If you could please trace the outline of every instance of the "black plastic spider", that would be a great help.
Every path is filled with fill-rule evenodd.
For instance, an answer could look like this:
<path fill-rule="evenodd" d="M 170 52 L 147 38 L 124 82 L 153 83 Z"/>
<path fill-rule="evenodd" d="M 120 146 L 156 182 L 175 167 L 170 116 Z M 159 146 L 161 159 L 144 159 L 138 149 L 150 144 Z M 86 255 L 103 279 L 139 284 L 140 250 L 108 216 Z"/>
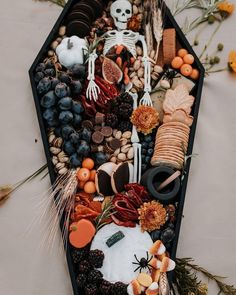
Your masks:
<path fill-rule="evenodd" d="M 134 271 L 135 273 L 138 269 L 140 273 L 142 270 L 143 269 L 148 268 L 148 269 L 150 272 L 152 268 L 154 268 L 153 266 L 148 263 L 151 261 L 152 257 L 152 255 L 149 259 L 149 255 L 148 252 L 146 252 L 147 256 L 146 258 L 142 257 L 139 261 L 136 255 L 135 253 L 134 256 L 137 262 L 132 262 L 133 264 L 138 265 L 139 265 Z"/>
<path fill-rule="evenodd" d="M 169 81 L 171 86 L 172 86 L 173 82 L 173 79 L 181 76 L 177 74 L 179 73 L 177 71 L 173 69 L 168 66 L 166 66 L 165 68 L 164 66 L 164 70 L 163 79 L 164 79 Z"/>

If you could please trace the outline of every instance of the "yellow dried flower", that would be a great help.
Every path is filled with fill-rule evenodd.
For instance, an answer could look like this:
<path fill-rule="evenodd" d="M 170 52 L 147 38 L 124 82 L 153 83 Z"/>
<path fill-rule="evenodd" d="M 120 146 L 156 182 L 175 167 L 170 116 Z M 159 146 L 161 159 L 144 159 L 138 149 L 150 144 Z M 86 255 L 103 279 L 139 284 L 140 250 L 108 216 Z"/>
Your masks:
<path fill-rule="evenodd" d="M 198 291 L 203 295 L 207 295 L 208 293 L 208 288 L 207 284 L 202 284 L 198 287 Z"/>
<path fill-rule="evenodd" d="M 137 130 L 138 131 L 144 133 L 145 135 L 151 133 L 153 129 L 159 125 L 159 115 L 156 109 L 150 106 L 146 106 L 142 105 L 137 108 L 137 109 L 133 111 L 131 118 L 131 120 L 132 124 L 136 126 Z"/>
<path fill-rule="evenodd" d="M 153 201 L 145 203 L 138 209 L 140 223 L 141 229 L 142 231 L 146 231 L 150 232 L 156 229 L 158 229 L 163 225 L 165 224 L 166 220 L 166 211 L 162 204 L 156 201 Z"/>
<path fill-rule="evenodd" d="M 228 60 L 228 63 L 230 70 L 233 70 L 231 71 L 236 72 L 236 51 L 234 50 L 230 51 L 230 52 Z"/>
<path fill-rule="evenodd" d="M 227 1 L 225 1 L 223 2 L 218 4 L 217 7 L 221 14 L 222 12 L 223 16 L 227 16 L 226 17 L 231 14 L 233 13 L 234 9 L 234 4 L 231 3 Z"/>

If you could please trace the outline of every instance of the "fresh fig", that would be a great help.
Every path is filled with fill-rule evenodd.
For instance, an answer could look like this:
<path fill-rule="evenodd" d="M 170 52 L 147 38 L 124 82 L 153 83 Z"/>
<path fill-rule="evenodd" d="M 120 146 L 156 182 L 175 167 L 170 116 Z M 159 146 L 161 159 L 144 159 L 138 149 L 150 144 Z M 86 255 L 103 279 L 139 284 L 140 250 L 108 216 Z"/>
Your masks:
<path fill-rule="evenodd" d="M 102 71 L 103 77 L 108 83 L 112 84 L 116 84 L 120 83 L 123 77 L 123 73 L 117 64 L 112 60 L 106 57 L 105 56 L 103 62 L 102 67 Z"/>

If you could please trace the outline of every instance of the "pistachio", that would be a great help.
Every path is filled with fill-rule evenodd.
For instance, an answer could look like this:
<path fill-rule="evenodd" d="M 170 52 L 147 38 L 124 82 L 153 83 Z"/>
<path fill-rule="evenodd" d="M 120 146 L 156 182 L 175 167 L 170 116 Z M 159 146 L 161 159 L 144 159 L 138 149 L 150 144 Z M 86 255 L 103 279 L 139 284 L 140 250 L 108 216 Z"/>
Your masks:
<path fill-rule="evenodd" d="M 51 57 L 54 55 L 54 51 L 53 50 L 49 50 L 48 52 L 48 56 Z"/>
<path fill-rule="evenodd" d="M 137 55 L 142 56 L 143 55 L 143 51 L 141 47 L 140 46 L 136 46 L 136 49 Z"/>
<path fill-rule="evenodd" d="M 117 159 L 122 160 L 120 161 L 125 161 L 126 159 L 126 155 L 123 153 L 119 153 L 117 157 Z"/>
<path fill-rule="evenodd" d="M 66 26 L 61 26 L 59 29 L 59 36 L 64 36 L 66 32 Z"/>
<path fill-rule="evenodd" d="M 145 82 L 144 78 L 140 78 L 141 83 L 142 81 L 143 87 L 145 84 Z"/>
<path fill-rule="evenodd" d="M 129 159 L 133 159 L 134 155 L 134 149 L 135 148 L 131 147 L 128 152 L 127 155 L 128 160 Z"/>
<path fill-rule="evenodd" d="M 155 50 L 152 50 L 150 54 L 150 58 L 153 59 L 154 59 L 155 55 Z"/>
<path fill-rule="evenodd" d="M 112 136 L 105 138 L 105 140 L 106 142 L 110 142 L 113 138 L 113 136 Z"/>
<path fill-rule="evenodd" d="M 59 138 L 54 138 L 54 140 L 52 142 L 52 146 L 59 148 L 62 146 L 63 140 L 61 137 L 57 137 Z"/>
<path fill-rule="evenodd" d="M 139 10 L 138 12 L 138 7 L 135 5 L 133 5 L 133 14 L 136 14 L 134 15 L 138 14 Z"/>
<path fill-rule="evenodd" d="M 117 139 L 121 139 L 122 135 L 122 132 L 121 131 L 117 131 L 115 135 L 116 140 Z"/>
<path fill-rule="evenodd" d="M 62 39 L 63 38 L 59 37 L 55 40 L 59 43 L 61 43 Z"/>
<path fill-rule="evenodd" d="M 137 71 L 137 76 L 140 78 L 144 77 L 144 70 L 145 69 L 141 68 Z"/>
<path fill-rule="evenodd" d="M 114 156 L 110 158 L 110 162 L 116 163 L 117 159 L 115 156 Z"/>
<path fill-rule="evenodd" d="M 50 133 L 48 139 L 50 145 L 56 137 L 53 133 Z"/>
<path fill-rule="evenodd" d="M 120 148 L 119 148 L 116 150 L 115 151 L 113 154 L 115 156 L 117 156 L 120 152 Z"/>
<path fill-rule="evenodd" d="M 134 82 L 138 80 L 138 78 L 136 74 L 131 80 L 131 83 L 134 84 Z"/>
<path fill-rule="evenodd" d="M 126 154 L 129 150 L 131 148 L 131 144 L 127 144 L 121 147 L 121 152 Z"/>
<path fill-rule="evenodd" d="M 139 20 L 141 22 L 143 18 L 143 10 L 140 6 L 139 11 L 139 13 L 136 18 L 138 22 Z"/>
<path fill-rule="evenodd" d="M 113 134 L 114 138 L 115 136 L 118 131 L 117 129 L 113 129 Z"/>
<path fill-rule="evenodd" d="M 69 170 L 65 167 L 61 169 L 58 171 L 58 174 L 62 175 L 67 173 L 68 171 Z"/>
<path fill-rule="evenodd" d="M 59 148 L 54 147 L 50 147 L 50 152 L 55 155 L 58 155 L 61 151 L 61 149 Z"/>
<path fill-rule="evenodd" d="M 55 166 L 58 162 L 58 158 L 55 156 L 53 156 L 52 158 L 52 162 Z"/>
<path fill-rule="evenodd" d="M 131 79 L 135 77 L 137 74 L 135 71 L 133 72 L 128 76 L 131 78 Z"/>
<path fill-rule="evenodd" d="M 137 89 L 133 88 L 130 90 L 132 93 L 137 93 Z"/>
<path fill-rule="evenodd" d="M 140 5 L 142 1 L 140 0 L 134 0 L 133 3 L 134 4 L 138 6 Z"/>
<path fill-rule="evenodd" d="M 151 78 L 155 81 L 157 81 L 159 77 L 159 74 L 155 72 L 154 72 L 151 74 Z"/>
<path fill-rule="evenodd" d="M 51 43 L 51 47 L 54 51 L 56 49 L 59 44 L 56 40 Z"/>
<path fill-rule="evenodd" d="M 142 88 L 143 86 L 142 82 L 138 79 L 137 79 L 133 82 L 134 86 L 136 86 L 138 88 Z"/>
<path fill-rule="evenodd" d="M 60 170 L 61 169 L 65 167 L 65 163 L 60 163 L 60 162 L 56 164 L 56 169 Z"/>
<path fill-rule="evenodd" d="M 136 59 L 133 66 L 135 71 L 137 71 L 141 66 L 141 61 L 138 59 Z"/>
<path fill-rule="evenodd" d="M 130 131 L 125 131 L 122 135 L 123 138 L 130 139 L 132 135 L 132 132 Z"/>
<path fill-rule="evenodd" d="M 122 138 L 121 141 L 121 146 L 125 146 L 128 142 L 128 139 L 124 138 Z"/>
<path fill-rule="evenodd" d="M 156 73 L 160 73 L 159 74 L 163 72 L 163 68 L 161 66 L 157 65 L 154 66 L 154 70 Z"/>

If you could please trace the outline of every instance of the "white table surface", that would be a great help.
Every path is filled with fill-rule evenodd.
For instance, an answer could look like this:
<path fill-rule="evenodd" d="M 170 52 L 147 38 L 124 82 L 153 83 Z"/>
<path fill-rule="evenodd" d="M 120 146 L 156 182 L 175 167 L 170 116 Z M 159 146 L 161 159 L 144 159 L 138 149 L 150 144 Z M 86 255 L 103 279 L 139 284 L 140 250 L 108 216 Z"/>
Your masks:
<path fill-rule="evenodd" d="M 215 273 L 229 277 L 228 282 L 232 284 L 236 282 L 236 239 L 235 235 L 236 221 L 236 168 L 236 76 L 225 72 L 212 75 L 205 80 L 194 146 L 194 152 L 200 155 L 192 161 L 178 250 L 178 257 L 194 257 L 196 262 Z M 1 66 L 0 79 L 0 184 L 14 183 L 38 169 L 46 162 L 37 118 L 28 75 L 28 70 L 61 11 L 60 7 L 30 0 L 1 0 L 0 7 L 0 62 Z M 44 235 L 42 231 L 45 220 L 40 223 L 34 222 L 40 214 L 39 205 L 42 198 L 49 185 L 49 179 L 36 180 L 16 192 L 0 209 L 0 295 L 72 295 L 72 289 L 64 256 L 59 249 L 59 233 L 51 251 L 40 246 Z M 236 49 L 235 33 L 236 21 L 236 13 L 224 23 L 217 36 L 218 40 L 226 45 L 222 59 L 222 65 L 226 63 L 229 50 Z M 209 295 L 216 295 L 216 290 L 214 285 L 210 287 Z M 209 31 L 204 32 L 201 38 L 209 39 Z M 184 18 L 178 18 L 181 24 Z M 215 45 L 213 41 L 212 52 Z"/>

